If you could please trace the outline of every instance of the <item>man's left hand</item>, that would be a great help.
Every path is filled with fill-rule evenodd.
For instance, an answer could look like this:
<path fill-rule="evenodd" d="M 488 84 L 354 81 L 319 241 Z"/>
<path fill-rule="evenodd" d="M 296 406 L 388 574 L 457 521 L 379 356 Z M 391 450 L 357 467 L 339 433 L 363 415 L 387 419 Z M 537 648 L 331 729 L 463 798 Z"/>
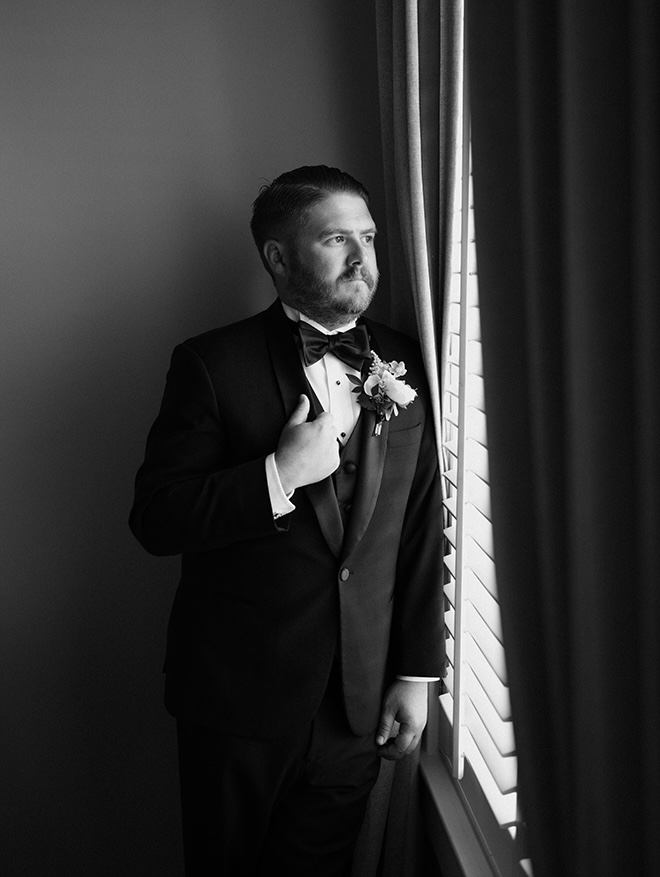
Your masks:
<path fill-rule="evenodd" d="M 427 720 L 428 700 L 428 682 L 396 680 L 386 693 L 376 738 L 379 756 L 391 760 L 399 760 L 414 751 L 419 742 Z M 396 731 L 397 722 L 399 726 Z"/>

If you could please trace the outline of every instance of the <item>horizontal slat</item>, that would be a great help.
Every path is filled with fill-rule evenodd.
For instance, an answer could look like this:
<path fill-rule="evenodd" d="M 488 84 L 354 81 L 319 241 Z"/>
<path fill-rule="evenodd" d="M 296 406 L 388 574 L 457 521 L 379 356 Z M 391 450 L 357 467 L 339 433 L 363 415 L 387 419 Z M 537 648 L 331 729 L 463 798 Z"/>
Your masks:
<path fill-rule="evenodd" d="M 460 322 L 461 318 L 460 305 L 458 301 L 450 301 L 448 305 L 446 314 L 447 328 L 450 333 L 458 335 L 460 332 L 461 323 Z"/>
<path fill-rule="evenodd" d="M 468 732 L 466 736 L 465 755 L 473 769 L 498 823 L 502 827 L 515 824 L 517 815 L 517 796 L 515 790 L 506 794 L 501 793 L 486 764 L 476 744 Z"/>
<path fill-rule="evenodd" d="M 460 279 L 459 267 L 461 263 L 462 235 L 462 224 L 458 219 L 454 218 L 454 227 L 452 230 L 452 265 L 453 271 L 451 276 Z M 467 265 L 468 271 L 468 277 L 476 274 L 476 251 L 473 245 L 473 237 L 468 235 L 468 261 Z M 459 294 L 453 292 L 451 298 L 455 298 Z M 468 294 L 468 302 L 472 297 Z M 471 292 L 468 285 L 468 293 Z"/>
<path fill-rule="evenodd" d="M 459 383 L 460 375 L 460 369 L 457 363 L 450 362 L 447 366 L 445 373 L 445 379 L 444 390 L 458 397 L 460 385 Z"/>
<path fill-rule="evenodd" d="M 452 240 L 452 253 L 451 257 L 453 266 L 459 266 L 461 262 L 461 242 L 460 238 Z M 452 275 L 453 276 L 457 276 L 460 280 L 460 274 Z"/>
<path fill-rule="evenodd" d="M 488 691 L 490 699 L 498 713 L 503 717 L 507 717 L 510 713 L 510 701 L 508 689 L 506 685 L 506 679 L 502 680 L 496 671 L 489 663 L 472 637 L 467 632 L 463 638 L 463 660 L 469 664 L 482 685 Z"/>
<path fill-rule="evenodd" d="M 463 450 L 466 462 L 466 467 L 476 473 L 485 482 L 489 482 L 489 469 L 488 452 L 486 447 L 474 439 L 467 438 Z M 456 447 L 455 441 L 453 447 Z"/>
<path fill-rule="evenodd" d="M 474 740 L 489 772 L 495 781 L 500 794 L 506 794 L 516 789 L 516 773 L 517 761 L 515 755 L 506 755 L 501 753 L 485 725 L 471 700 L 467 698 L 464 702 L 463 720 Z"/>
<path fill-rule="evenodd" d="M 480 341 L 481 339 L 481 335 L 479 313 L 478 307 L 472 306 L 468 306 L 467 323 L 468 340 L 473 341 L 473 340 Z"/>
<path fill-rule="evenodd" d="M 453 606 L 446 610 L 444 614 L 445 626 L 448 634 L 454 637 L 455 633 L 455 612 Z"/>
<path fill-rule="evenodd" d="M 464 619 L 463 626 L 470 634 L 482 654 L 503 685 L 507 684 L 506 662 L 501 642 L 497 638 L 471 603 L 467 601 L 464 606 Z"/>
<path fill-rule="evenodd" d="M 443 442 L 443 450 L 447 452 L 451 457 L 456 458 L 458 457 L 458 450 L 456 438 L 454 435 L 452 438 L 448 439 Z"/>
<path fill-rule="evenodd" d="M 483 445 L 487 447 L 487 437 L 486 420 L 484 412 L 474 407 L 468 407 L 466 413 L 466 421 L 465 438 L 472 438 L 479 442 Z"/>
<path fill-rule="evenodd" d="M 472 570 L 479 580 L 494 597 L 497 598 L 497 588 L 495 572 L 495 565 L 492 559 L 483 550 L 476 541 L 468 536 L 465 541 L 464 548 L 464 565 L 468 568 Z"/>
<path fill-rule="evenodd" d="M 460 337 L 457 333 L 449 332 L 447 336 L 447 355 L 450 362 L 454 363 L 458 363 L 460 358 Z"/>
<path fill-rule="evenodd" d="M 453 725 L 453 697 L 450 691 L 448 691 L 439 696 L 439 702 L 445 713 L 450 725 Z"/>
<path fill-rule="evenodd" d="M 459 422 L 458 410 L 451 405 L 450 394 L 445 394 L 445 403 L 449 400 L 449 404 L 445 404 L 444 418 L 446 422 L 450 424 L 458 430 Z M 478 439 L 478 436 L 473 436 Z"/>
<path fill-rule="evenodd" d="M 452 451 L 451 458 L 458 458 L 459 431 L 458 427 L 445 419 L 443 422 L 442 437 L 442 442 L 445 447 Z"/>
<path fill-rule="evenodd" d="M 465 667 L 465 687 L 467 696 L 474 706 L 493 739 L 501 755 L 506 756 L 515 754 L 515 742 L 512 719 L 503 719 L 495 709 L 487 694 L 469 667 Z"/>
<path fill-rule="evenodd" d="M 472 538 L 491 559 L 494 554 L 492 523 L 473 503 L 467 503 L 464 509 L 464 532 Z"/>
<path fill-rule="evenodd" d="M 446 637 L 446 651 L 448 663 L 448 667 L 452 668 L 452 673 L 455 663 L 454 658 L 455 642 L 454 637 L 450 635 Z"/>
<path fill-rule="evenodd" d="M 476 250 L 473 243 L 470 244 L 468 255 L 467 302 L 470 307 L 477 307 L 479 302 L 476 257 Z"/>
<path fill-rule="evenodd" d="M 458 484 L 458 473 L 457 469 L 450 469 L 443 472 L 443 476 L 455 489 Z"/>
<path fill-rule="evenodd" d="M 450 412 L 458 412 L 460 391 L 460 387 L 451 382 L 447 381 L 443 387 L 442 405 L 444 418 L 446 419 L 446 414 Z M 457 420 L 457 413 L 453 416 L 452 420 Z"/>
<path fill-rule="evenodd" d="M 449 290 L 448 299 L 452 302 L 460 302 L 461 298 L 461 276 L 458 271 L 454 271 L 450 274 L 449 281 Z M 460 261 L 456 264 L 460 265 Z M 460 217 L 460 210 L 458 214 Z"/>
<path fill-rule="evenodd" d="M 476 610 L 471 602 L 467 601 L 464 606 L 465 616 L 463 625 L 472 637 L 486 660 L 503 684 L 507 683 L 507 675 L 504 651 L 501 643 L 485 622 L 483 618 Z"/>
<path fill-rule="evenodd" d="M 470 373 L 477 374 L 483 376 L 482 344 L 481 341 L 472 340 L 468 342 L 467 360 Z"/>
<path fill-rule="evenodd" d="M 453 695 L 455 691 L 455 685 L 454 664 L 452 660 L 448 660 L 447 665 L 447 671 L 443 681 L 446 691 Z M 452 650 L 453 648 L 453 640 L 452 642 Z"/>
<path fill-rule="evenodd" d="M 450 385 L 445 388 L 443 398 L 443 408 L 445 421 L 450 423 L 454 428 L 458 429 L 459 419 L 459 396 L 455 388 Z"/>
<path fill-rule="evenodd" d="M 475 506 L 486 518 L 490 519 L 491 509 L 491 502 L 489 485 L 475 473 L 469 470 L 465 473 L 464 488 L 464 495 L 463 500 L 465 504 L 470 503 Z"/>
<path fill-rule="evenodd" d="M 468 373 L 466 380 L 466 403 L 471 406 L 483 412 L 485 411 L 484 380 L 479 374 Z"/>
<path fill-rule="evenodd" d="M 463 580 L 464 596 L 470 601 L 500 642 L 502 642 L 501 617 L 498 602 L 474 573 L 471 569 L 467 569 L 464 574 Z"/>

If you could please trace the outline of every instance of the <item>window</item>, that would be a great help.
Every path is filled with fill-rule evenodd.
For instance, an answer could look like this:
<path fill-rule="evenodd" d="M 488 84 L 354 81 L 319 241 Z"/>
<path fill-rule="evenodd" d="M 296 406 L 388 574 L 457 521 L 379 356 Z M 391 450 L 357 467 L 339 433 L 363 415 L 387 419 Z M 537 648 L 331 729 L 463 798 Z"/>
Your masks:
<path fill-rule="evenodd" d="M 490 505 L 487 433 L 481 349 L 476 258 L 470 176 L 466 155 L 465 170 L 457 198 L 455 239 L 459 256 L 450 289 L 445 348 L 443 399 L 443 480 L 446 550 L 446 596 L 449 668 L 444 691 L 440 696 L 440 740 L 454 780 L 484 843 L 502 874 L 513 874 L 523 854 L 519 851 L 522 829 L 516 793 L 517 763 L 499 611 Z"/>
<path fill-rule="evenodd" d="M 464 107 L 456 145 L 458 173 L 454 199 L 452 271 L 443 350 L 442 478 L 443 482 L 445 553 L 445 596 L 449 671 L 438 700 L 440 705 L 426 740 L 435 734 L 456 797 L 482 850 L 479 863 L 461 867 L 469 877 L 479 874 L 494 874 L 503 877 L 532 874 L 524 849 L 524 829 L 517 802 L 517 764 L 498 601 L 490 503 L 487 431 L 482 362 L 469 140 L 469 114 Z"/>

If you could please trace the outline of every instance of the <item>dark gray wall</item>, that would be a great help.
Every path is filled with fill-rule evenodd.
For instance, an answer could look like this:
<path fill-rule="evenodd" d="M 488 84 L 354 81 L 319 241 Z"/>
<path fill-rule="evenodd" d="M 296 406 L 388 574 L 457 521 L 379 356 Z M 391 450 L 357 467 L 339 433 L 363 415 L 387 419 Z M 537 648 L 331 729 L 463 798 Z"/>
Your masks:
<path fill-rule="evenodd" d="M 303 163 L 331 163 L 351 171 L 373 190 L 376 219 L 384 221 L 372 0 L 291 0 L 270 3 L 259 0 L 19 0 L 3 3 L 0 15 L 0 271 L 0 516 L 0 743 L 0 874 L 9 875 L 175 875 L 181 873 L 174 726 L 161 705 L 164 634 L 179 561 L 151 558 L 133 541 L 126 524 L 134 475 L 158 404 L 172 346 L 189 335 L 246 315 L 271 302 L 273 292 L 248 235 L 249 207 L 263 179 Z"/>

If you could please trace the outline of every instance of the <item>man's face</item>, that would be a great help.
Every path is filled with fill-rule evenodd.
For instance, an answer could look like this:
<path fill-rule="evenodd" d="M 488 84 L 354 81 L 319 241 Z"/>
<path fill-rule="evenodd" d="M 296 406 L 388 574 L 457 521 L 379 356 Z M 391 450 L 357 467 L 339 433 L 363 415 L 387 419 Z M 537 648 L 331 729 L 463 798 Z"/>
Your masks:
<path fill-rule="evenodd" d="M 285 248 L 285 274 L 278 290 L 283 301 L 328 328 L 341 326 L 364 312 L 374 296 L 378 280 L 378 273 L 374 243 L 376 228 L 365 201 L 360 196 L 344 193 L 330 194 L 312 205 L 303 226 Z"/>

